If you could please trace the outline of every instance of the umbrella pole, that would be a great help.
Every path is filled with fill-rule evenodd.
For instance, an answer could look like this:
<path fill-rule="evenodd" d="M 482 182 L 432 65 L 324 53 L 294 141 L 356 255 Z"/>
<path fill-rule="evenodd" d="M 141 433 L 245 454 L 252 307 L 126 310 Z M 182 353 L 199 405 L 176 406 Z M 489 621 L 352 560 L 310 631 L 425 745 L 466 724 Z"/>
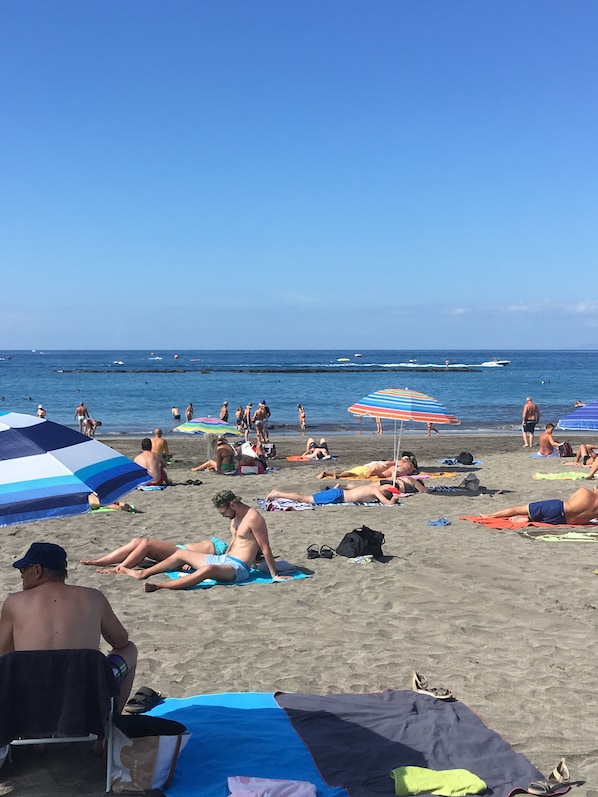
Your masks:
<path fill-rule="evenodd" d="M 395 450 L 395 466 L 394 471 L 393 484 L 396 480 L 398 467 L 398 463 L 400 448 L 403 424 L 403 420 L 402 420 L 399 428 L 399 432 L 398 443 L 396 441 L 396 418 L 395 421 L 395 441 L 396 445 Z"/>

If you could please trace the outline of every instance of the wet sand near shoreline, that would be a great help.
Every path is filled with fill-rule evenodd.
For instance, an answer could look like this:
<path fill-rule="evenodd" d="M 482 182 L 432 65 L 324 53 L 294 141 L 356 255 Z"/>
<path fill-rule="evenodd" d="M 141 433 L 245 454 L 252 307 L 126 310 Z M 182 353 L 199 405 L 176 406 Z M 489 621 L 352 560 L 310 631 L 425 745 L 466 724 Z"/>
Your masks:
<path fill-rule="evenodd" d="M 478 495 L 418 494 L 393 507 L 330 506 L 303 512 L 273 512 L 265 514 L 275 555 L 313 573 L 313 578 L 274 584 L 145 594 L 140 583 L 125 576 L 101 575 L 78 560 L 98 556 L 136 536 L 155 536 L 183 544 L 215 535 L 228 539 L 227 523 L 212 506 L 211 498 L 219 489 L 230 488 L 250 504 L 274 488 L 312 493 L 334 483 L 315 479 L 322 466 L 340 469 L 393 455 L 393 435 L 330 436 L 329 445 L 337 460 L 326 463 L 289 463 L 284 456 L 301 453 L 309 435 L 273 438 L 280 458 L 269 463 L 277 469 L 262 476 L 226 476 L 188 471 L 206 458 L 206 444 L 202 437 L 167 436 L 175 460 L 167 470 L 175 485 L 161 492 L 135 492 L 124 498 L 135 505 L 139 513 L 109 512 L 11 527 L 4 530 L 4 566 L 0 575 L 2 594 L 20 589 L 20 576 L 9 564 L 35 540 L 57 541 L 69 551 L 69 582 L 101 588 L 141 651 L 134 689 L 147 684 L 170 698 L 229 691 L 359 692 L 409 688 L 412 669 L 427 674 L 432 684 L 453 689 L 455 695 L 546 774 L 565 755 L 574 781 L 584 781 L 571 793 L 585 797 L 598 797 L 598 767 L 594 700 L 598 607 L 598 543 L 530 541 L 511 531 L 491 531 L 458 518 L 544 498 L 567 498 L 583 481 L 532 481 L 532 474 L 571 471 L 571 460 L 531 459 L 519 433 L 484 435 L 442 434 L 437 436 L 406 435 L 400 447 L 415 452 L 423 472 L 454 471 L 454 476 L 433 479 L 433 483 L 454 486 L 473 470 L 487 491 Z M 0 795 L 100 795 L 103 791 L 103 766 L 85 746 L 69 745 L 37 757 L 24 747 L 15 751 L 15 761 L 0 771 Z M 387 562 L 355 565 L 342 558 L 307 560 L 306 550 L 309 544 L 337 546 L 344 533 L 363 524 L 384 532 Z M 437 460 L 469 450 L 482 466 L 446 468 Z M 139 452 L 139 439 L 123 438 L 105 441 L 129 457 Z M 450 526 L 428 526 L 428 521 L 442 517 L 452 521 Z M 589 437 L 567 434 L 573 446 Z M 202 485 L 184 484 L 198 478 Z"/>

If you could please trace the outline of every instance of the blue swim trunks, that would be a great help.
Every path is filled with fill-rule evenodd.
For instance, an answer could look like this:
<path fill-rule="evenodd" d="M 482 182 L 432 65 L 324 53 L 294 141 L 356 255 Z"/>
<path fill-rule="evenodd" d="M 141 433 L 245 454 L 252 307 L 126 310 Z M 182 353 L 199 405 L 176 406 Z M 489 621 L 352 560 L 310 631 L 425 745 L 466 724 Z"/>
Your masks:
<path fill-rule="evenodd" d="M 333 488 L 313 494 L 313 498 L 315 506 L 323 505 L 344 503 L 344 490 L 340 488 Z"/>
<path fill-rule="evenodd" d="M 107 659 L 111 667 L 116 680 L 120 686 L 128 673 L 128 665 L 124 658 L 120 654 L 112 653 L 107 656 Z"/>
<path fill-rule="evenodd" d="M 221 555 L 225 554 L 228 548 L 228 543 L 216 537 L 211 537 L 210 539 L 214 547 L 215 555 Z M 185 550 L 188 550 L 187 546 L 181 544 L 177 544 L 177 548 Z"/>
<path fill-rule="evenodd" d="M 223 555 L 207 554 L 205 562 L 208 565 L 226 565 L 232 567 L 235 572 L 235 581 L 238 582 L 244 581 L 248 579 L 250 575 L 250 569 L 244 562 L 230 555 Z"/>
<path fill-rule="evenodd" d="M 533 502 L 529 504 L 528 509 L 530 520 L 537 522 L 542 522 L 557 525 L 562 525 L 567 523 L 564 512 L 564 502 L 559 499 L 552 499 L 541 501 Z"/>
<path fill-rule="evenodd" d="M 211 542 L 213 543 L 214 549 L 216 555 L 221 555 L 225 554 L 228 548 L 228 544 L 224 541 L 216 537 L 211 537 Z"/>

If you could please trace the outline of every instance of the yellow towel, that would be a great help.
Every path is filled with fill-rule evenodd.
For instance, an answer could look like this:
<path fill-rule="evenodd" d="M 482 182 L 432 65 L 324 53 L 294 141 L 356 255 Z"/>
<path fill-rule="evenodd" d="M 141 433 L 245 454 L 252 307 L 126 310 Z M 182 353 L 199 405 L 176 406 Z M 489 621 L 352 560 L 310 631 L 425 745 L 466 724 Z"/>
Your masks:
<path fill-rule="evenodd" d="M 479 794 L 487 790 L 487 784 L 474 774 L 466 769 L 454 769 L 438 771 L 416 766 L 405 766 L 391 770 L 390 776 L 395 780 L 395 794 L 404 796 L 428 793 L 450 797 L 457 797 L 461 795 Z"/>

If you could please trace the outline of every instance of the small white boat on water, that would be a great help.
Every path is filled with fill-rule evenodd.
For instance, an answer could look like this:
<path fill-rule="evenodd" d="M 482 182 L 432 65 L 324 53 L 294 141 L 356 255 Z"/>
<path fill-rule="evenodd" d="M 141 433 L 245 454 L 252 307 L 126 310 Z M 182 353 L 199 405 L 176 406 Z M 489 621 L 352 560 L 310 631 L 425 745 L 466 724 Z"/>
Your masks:
<path fill-rule="evenodd" d="M 510 361 L 505 359 L 500 359 L 496 357 L 489 361 L 484 362 L 480 364 L 485 367 L 500 367 L 505 366 L 510 364 Z"/>

